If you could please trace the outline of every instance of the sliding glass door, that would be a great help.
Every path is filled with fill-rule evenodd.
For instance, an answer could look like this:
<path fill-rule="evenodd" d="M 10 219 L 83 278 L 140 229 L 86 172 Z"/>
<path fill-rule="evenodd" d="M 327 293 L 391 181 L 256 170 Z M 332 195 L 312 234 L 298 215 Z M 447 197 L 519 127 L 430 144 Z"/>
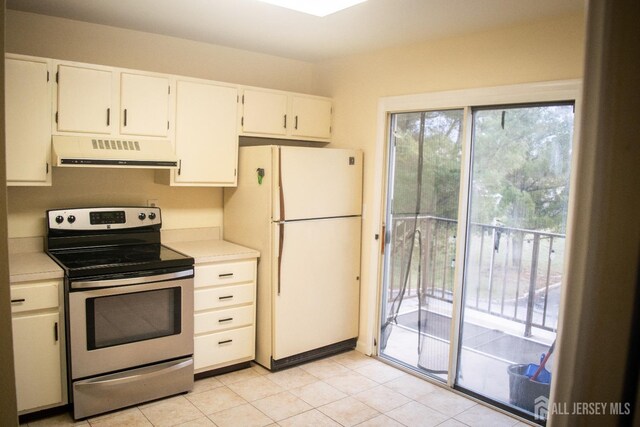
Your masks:
<path fill-rule="evenodd" d="M 547 399 L 554 356 L 546 357 L 546 369 L 537 374 L 535 384 L 529 381 L 555 342 L 562 281 L 574 112 L 572 102 L 551 103 L 399 113 L 392 114 L 390 124 L 384 279 L 379 355 L 480 398 L 532 415 L 535 398 Z"/>
<path fill-rule="evenodd" d="M 532 374 L 555 341 L 563 266 L 568 203 L 571 148 L 573 132 L 573 105 L 554 104 L 475 109 L 473 113 L 471 180 L 468 202 L 469 215 L 466 230 L 467 237 L 460 336 L 456 385 L 494 401 L 516 405 L 533 413 L 534 399 L 542 395 L 548 399 L 549 385 L 531 385 L 526 376 L 528 370 Z M 546 364 L 548 371 L 553 369 L 551 357 Z"/>
<path fill-rule="evenodd" d="M 454 267 L 462 142 L 463 109 L 449 110 L 396 114 L 392 118 L 390 172 L 392 176 L 388 200 L 388 249 L 386 259 L 386 291 L 384 296 L 381 341 L 381 354 L 443 380 L 447 379 L 449 363 Z"/>

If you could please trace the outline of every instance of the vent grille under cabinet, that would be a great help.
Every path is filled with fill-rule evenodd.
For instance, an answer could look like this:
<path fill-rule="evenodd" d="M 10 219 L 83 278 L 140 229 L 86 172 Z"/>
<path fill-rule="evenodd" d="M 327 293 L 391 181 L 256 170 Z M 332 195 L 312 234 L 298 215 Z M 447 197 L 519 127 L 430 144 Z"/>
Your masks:
<path fill-rule="evenodd" d="M 140 151 L 140 146 L 139 141 L 115 140 L 92 139 L 92 145 L 93 149 L 98 150 L 125 150 Z"/>

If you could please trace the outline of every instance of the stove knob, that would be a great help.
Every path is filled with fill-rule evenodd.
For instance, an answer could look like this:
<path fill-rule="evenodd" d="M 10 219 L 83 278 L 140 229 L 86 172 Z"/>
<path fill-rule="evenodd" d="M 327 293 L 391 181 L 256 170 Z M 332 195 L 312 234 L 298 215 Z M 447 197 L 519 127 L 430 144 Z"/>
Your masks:
<path fill-rule="evenodd" d="M 156 214 L 154 212 L 150 212 L 148 215 L 148 217 L 150 220 L 154 220 L 156 218 Z"/>
<path fill-rule="evenodd" d="M 67 217 L 67 221 L 70 223 L 74 223 L 76 221 L 76 217 L 74 215 L 70 215 Z"/>
<path fill-rule="evenodd" d="M 60 215 L 58 215 L 57 217 L 56 215 L 55 221 L 57 224 L 61 224 L 64 220 L 64 217 Z"/>
<path fill-rule="evenodd" d="M 143 220 L 146 218 L 146 214 L 145 213 L 141 213 L 138 215 L 138 219 L 142 221 Z"/>

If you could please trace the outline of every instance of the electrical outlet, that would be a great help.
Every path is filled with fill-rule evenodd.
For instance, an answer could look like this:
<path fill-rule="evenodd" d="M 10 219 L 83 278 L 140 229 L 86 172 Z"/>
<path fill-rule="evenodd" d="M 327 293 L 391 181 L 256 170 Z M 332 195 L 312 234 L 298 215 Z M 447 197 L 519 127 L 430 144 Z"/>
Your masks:
<path fill-rule="evenodd" d="M 147 206 L 150 207 L 159 207 L 158 204 L 158 199 L 148 199 L 147 202 Z"/>

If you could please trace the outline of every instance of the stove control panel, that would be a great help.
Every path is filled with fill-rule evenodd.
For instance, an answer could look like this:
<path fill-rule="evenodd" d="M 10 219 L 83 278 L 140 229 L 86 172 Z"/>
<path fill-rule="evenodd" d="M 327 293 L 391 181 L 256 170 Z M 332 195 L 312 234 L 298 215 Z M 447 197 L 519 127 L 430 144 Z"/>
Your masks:
<path fill-rule="evenodd" d="M 154 207 L 98 207 L 94 208 L 78 208 L 51 210 L 47 211 L 47 221 L 49 229 L 68 230 L 90 230 L 123 229 L 154 225 L 161 225 L 161 217 L 160 208 Z"/>

